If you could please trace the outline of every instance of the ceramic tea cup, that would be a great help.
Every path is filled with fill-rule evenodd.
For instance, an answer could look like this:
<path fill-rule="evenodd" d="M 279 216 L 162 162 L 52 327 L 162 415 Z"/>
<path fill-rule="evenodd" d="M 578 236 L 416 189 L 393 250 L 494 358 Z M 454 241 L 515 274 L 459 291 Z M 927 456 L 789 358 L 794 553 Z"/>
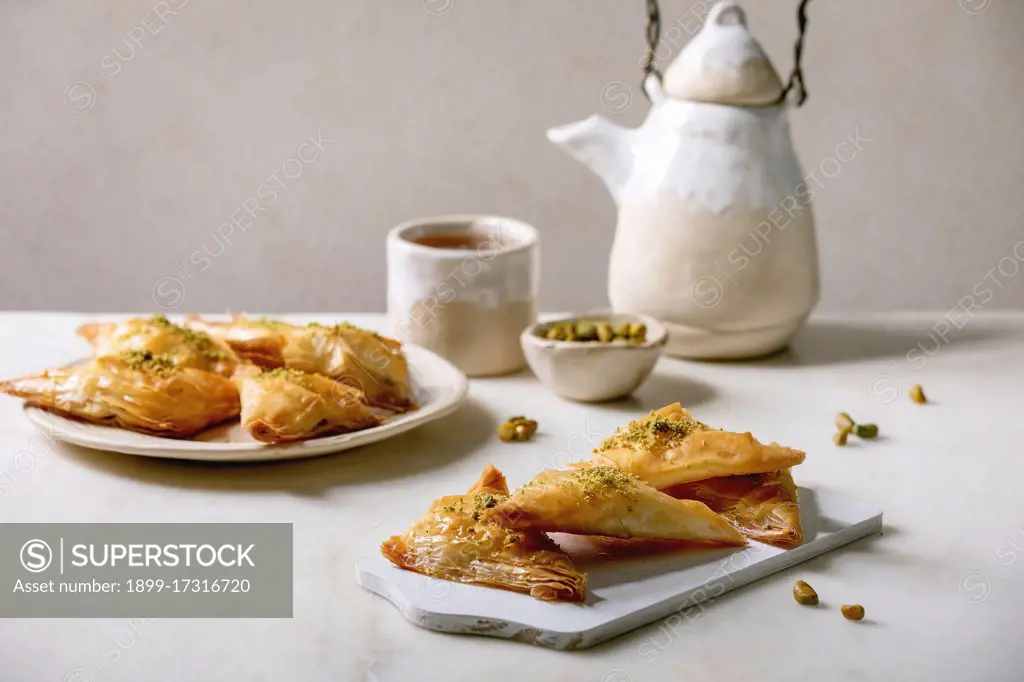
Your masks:
<path fill-rule="evenodd" d="M 393 334 L 401 340 L 428 348 L 450 361 L 470 377 L 505 374 L 523 368 L 525 361 L 519 340 L 520 333 L 536 321 L 539 280 L 539 248 L 537 231 L 529 225 L 511 218 L 486 215 L 453 215 L 406 222 L 392 229 L 387 238 L 388 292 L 388 314 Z"/>

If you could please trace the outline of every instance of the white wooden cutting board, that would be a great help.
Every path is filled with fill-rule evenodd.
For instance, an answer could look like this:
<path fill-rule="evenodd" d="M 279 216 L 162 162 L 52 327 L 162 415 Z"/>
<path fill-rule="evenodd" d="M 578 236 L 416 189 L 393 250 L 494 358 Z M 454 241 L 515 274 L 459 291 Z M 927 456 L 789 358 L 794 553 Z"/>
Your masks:
<path fill-rule="evenodd" d="M 588 574 L 586 603 L 576 604 L 543 602 L 526 595 L 489 588 L 434 579 L 397 568 L 378 554 L 356 563 L 357 584 L 390 600 L 411 623 L 436 631 L 502 637 L 558 649 L 583 649 L 676 612 L 685 617 L 689 607 L 882 530 L 882 512 L 836 493 L 799 488 L 799 496 L 805 543 L 788 551 L 753 541 L 747 548 L 688 550 L 581 565 Z"/>

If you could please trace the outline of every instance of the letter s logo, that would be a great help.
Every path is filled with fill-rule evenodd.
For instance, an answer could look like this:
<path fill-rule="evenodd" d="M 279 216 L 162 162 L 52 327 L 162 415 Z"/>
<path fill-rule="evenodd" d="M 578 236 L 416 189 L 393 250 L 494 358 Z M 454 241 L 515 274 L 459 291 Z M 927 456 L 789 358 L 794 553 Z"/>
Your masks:
<path fill-rule="evenodd" d="M 50 565 L 52 561 L 52 551 L 47 543 L 38 539 L 34 539 L 25 543 L 21 549 L 20 556 L 21 563 L 26 570 L 33 573 L 39 573 L 46 570 Z"/>

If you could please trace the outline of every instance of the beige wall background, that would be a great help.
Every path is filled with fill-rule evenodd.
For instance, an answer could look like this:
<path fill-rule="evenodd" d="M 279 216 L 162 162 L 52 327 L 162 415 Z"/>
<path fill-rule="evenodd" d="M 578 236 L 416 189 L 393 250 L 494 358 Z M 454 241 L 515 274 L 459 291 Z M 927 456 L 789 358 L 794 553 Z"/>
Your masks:
<path fill-rule="evenodd" d="M 544 129 L 598 112 L 631 126 L 642 120 L 647 104 L 636 87 L 645 16 L 642 0 L 191 0 L 6 0 L 0 4 L 0 57 L 4 97 L 0 111 L 0 309 L 150 310 L 175 304 L 183 310 L 383 310 L 385 300 L 384 235 L 392 225 L 412 217 L 455 212 L 504 212 L 537 225 L 543 237 L 542 307 L 574 310 L 603 304 L 615 210 L 598 179 L 545 141 Z M 983 282 L 991 292 L 986 308 L 1024 308 L 1024 243 L 1024 186 L 1024 1 L 1007 0 L 814 0 L 806 55 L 810 102 L 792 115 L 795 142 L 807 171 L 825 170 L 816 201 L 825 310 L 949 309 Z M 796 0 L 745 0 L 750 23 L 783 74 L 790 68 Z M 685 43 L 703 11 L 702 1 L 664 0 L 663 63 Z M 871 141 L 837 171 L 832 160 L 838 143 L 856 134 Z M 229 241 L 215 235 L 233 217 L 238 222 Z M 254 201 L 266 210 L 247 217 Z"/>

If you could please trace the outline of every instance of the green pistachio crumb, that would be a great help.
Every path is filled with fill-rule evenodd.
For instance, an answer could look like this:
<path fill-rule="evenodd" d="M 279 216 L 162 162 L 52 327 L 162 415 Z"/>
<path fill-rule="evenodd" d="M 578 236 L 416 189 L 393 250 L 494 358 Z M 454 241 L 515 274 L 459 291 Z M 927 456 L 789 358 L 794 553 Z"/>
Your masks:
<path fill-rule="evenodd" d="M 594 452 L 600 452 L 620 447 L 646 449 L 652 449 L 659 446 L 672 447 L 693 433 L 710 429 L 706 424 L 692 419 L 670 420 L 663 417 L 653 417 L 632 422 L 624 428 L 617 429 L 615 433 L 604 440 Z"/>
<path fill-rule="evenodd" d="M 312 385 L 307 374 L 299 370 L 284 368 L 276 368 L 274 369 L 266 370 L 256 377 L 258 380 L 281 379 L 300 386 L 311 389 Z"/>
<path fill-rule="evenodd" d="M 135 350 L 121 352 L 117 357 L 133 370 L 151 372 L 162 375 L 180 371 L 180 369 L 169 355 L 163 354 L 154 354 L 148 350 Z"/>

